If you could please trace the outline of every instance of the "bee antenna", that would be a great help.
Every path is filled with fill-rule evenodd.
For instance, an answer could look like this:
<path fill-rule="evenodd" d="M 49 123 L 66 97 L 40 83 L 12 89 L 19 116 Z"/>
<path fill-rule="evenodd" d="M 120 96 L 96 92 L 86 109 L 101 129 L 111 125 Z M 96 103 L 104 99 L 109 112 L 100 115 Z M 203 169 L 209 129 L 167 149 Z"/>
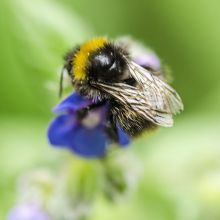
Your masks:
<path fill-rule="evenodd" d="M 60 77 L 59 88 L 59 98 L 63 97 L 62 96 L 63 88 L 63 78 L 65 70 L 65 67 L 63 67 L 61 71 Z"/>

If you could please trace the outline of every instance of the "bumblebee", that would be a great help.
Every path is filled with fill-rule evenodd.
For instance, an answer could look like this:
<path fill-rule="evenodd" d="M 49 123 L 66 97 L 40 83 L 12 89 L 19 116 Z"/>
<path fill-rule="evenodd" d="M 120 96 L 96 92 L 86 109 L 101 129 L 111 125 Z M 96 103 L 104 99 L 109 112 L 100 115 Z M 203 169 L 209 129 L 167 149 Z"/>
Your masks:
<path fill-rule="evenodd" d="M 151 68 L 141 66 L 134 62 L 127 46 L 119 41 L 110 41 L 105 38 L 96 38 L 86 42 L 67 53 L 65 60 L 64 69 L 66 69 L 76 91 L 80 93 L 83 97 L 91 98 L 99 105 L 108 102 L 110 106 L 109 117 L 110 127 L 114 128 L 118 123 L 125 132 L 131 136 L 135 136 L 146 130 L 160 126 L 169 127 L 173 126 L 173 115 L 183 110 L 183 105 L 180 97 L 177 93 L 165 80 L 162 73 L 155 71 Z M 62 76 L 61 78 L 61 91 L 62 89 Z"/>

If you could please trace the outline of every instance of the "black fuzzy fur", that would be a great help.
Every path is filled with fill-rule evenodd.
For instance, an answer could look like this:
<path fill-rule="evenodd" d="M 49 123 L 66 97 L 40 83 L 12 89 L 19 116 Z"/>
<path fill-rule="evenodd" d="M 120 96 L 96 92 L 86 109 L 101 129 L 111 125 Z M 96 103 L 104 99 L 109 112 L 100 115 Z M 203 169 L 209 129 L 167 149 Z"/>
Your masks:
<path fill-rule="evenodd" d="M 145 130 L 156 128 L 157 126 L 152 123 L 139 115 L 140 114 L 130 114 L 129 106 L 124 106 L 120 104 L 117 100 L 108 94 L 97 88 L 92 85 L 91 81 L 97 81 L 106 83 L 110 84 L 116 82 L 120 82 L 127 68 L 127 64 L 125 58 L 129 57 L 128 53 L 122 48 L 114 45 L 113 43 L 107 43 L 105 46 L 91 53 L 89 57 L 87 62 L 86 71 L 87 75 L 85 80 L 74 80 L 74 75 L 73 68 L 72 64 L 74 59 L 75 54 L 79 49 L 79 47 L 75 48 L 68 53 L 65 57 L 65 64 L 64 66 L 67 70 L 71 78 L 76 91 L 80 93 L 83 96 L 94 99 L 94 101 L 103 103 L 108 102 L 110 105 L 110 110 L 108 115 L 106 127 L 106 131 L 111 138 L 116 141 L 118 139 L 116 129 L 116 125 L 121 126 L 126 133 L 131 136 L 136 136 L 140 134 Z M 131 79 L 128 79 L 122 82 L 135 86 L 135 81 Z M 115 63 L 113 68 L 110 67 Z"/>

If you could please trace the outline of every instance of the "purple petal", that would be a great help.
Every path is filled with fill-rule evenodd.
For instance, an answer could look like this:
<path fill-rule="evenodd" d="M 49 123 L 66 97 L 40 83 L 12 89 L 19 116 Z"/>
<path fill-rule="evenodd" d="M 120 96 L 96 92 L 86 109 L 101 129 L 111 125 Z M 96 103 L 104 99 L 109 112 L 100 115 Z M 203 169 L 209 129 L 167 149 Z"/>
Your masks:
<path fill-rule="evenodd" d="M 103 126 L 99 126 L 95 128 L 91 129 L 88 129 L 82 126 L 75 130 L 75 131 L 71 149 L 77 154 L 78 154 L 85 157 L 100 157 L 104 155 L 108 144 L 108 140 L 106 134 L 105 134 Z"/>
<path fill-rule="evenodd" d="M 74 111 L 74 112 L 78 110 L 91 104 L 92 102 L 92 100 L 91 99 L 87 99 L 80 95 L 80 94 L 76 92 L 72 94 L 65 99 L 53 109 L 54 112 L 69 111 Z"/>
<path fill-rule="evenodd" d="M 10 211 L 9 215 L 8 216 L 7 220 L 49 220 L 49 219 L 48 215 L 44 212 L 39 207 L 32 204 L 22 204 L 24 205 L 19 205 Z"/>
<path fill-rule="evenodd" d="M 130 142 L 130 138 L 127 133 L 125 133 L 121 127 L 117 125 L 116 128 L 117 126 L 118 140 L 119 145 L 124 146 L 128 145 Z"/>
<path fill-rule="evenodd" d="M 137 57 L 136 57 L 134 61 L 139 65 L 145 67 L 149 67 L 153 69 L 158 70 L 160 69 L 160 61 L 156 54 L 152 53 L 154 52 L 150 52 L 145 54 L 140 55 Z"/>
<path fill-rule="evenodd" d="M 50 144 L 57 146 L 69 146 L 72 144 L 72 140 L 74 135 L 75 129 L 77 128 L 78 124 L 77 119 L 73 116 L 75 115 L 60 115 L 52 121 L 48 129 L 48 137 Z"/>
<path fill-rule="evenodd" d="M 102 124 L 105 123 L 107 118 L 106 117 L 109 110 L 109 105 L 110 104 L 106 103 L 105 104 L 94 110 L 95 111 L 100 115 L 100 118 L 102 122 Z"/>
<path fill-rule="evenodd" d="M 108 144 L 108 139 L 106 135 L 104 130 L 104 126 L 100 124 L 93 128 L 88 128 L 79 123 L 76 118 L 72 115 L 59 115 L 50 125 L 48 131 L 48 137 L 50 144 L 57 146 L 63 146 L 82 156 L 87 157 L 99 157 L 104 155 Z"/>
<path fill-rule="evenodd" d="M 108 106 L 106 103 L 105 105 L 95 108 L 97 109 L 90 110 L 86 116 L 81 120 L 81 122 L 85 127 L 90 128 L 97 127 L 95 126 L 101 125 L 105 126 L 106 120 L 106 115 L 108 111 Z"/>

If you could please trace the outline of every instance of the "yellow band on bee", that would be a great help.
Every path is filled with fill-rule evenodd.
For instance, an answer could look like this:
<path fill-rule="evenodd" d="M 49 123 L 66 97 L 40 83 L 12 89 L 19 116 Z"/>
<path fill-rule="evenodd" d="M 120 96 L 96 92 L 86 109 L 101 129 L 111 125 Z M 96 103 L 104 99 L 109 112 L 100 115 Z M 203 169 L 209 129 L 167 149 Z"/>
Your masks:
<path fill-rule="evenodd" d="M 98 49 L 102 47 L 107 43 L 107 39 L 103 38 L 95 38 L 91 40 L 82 45 L 79 50 L 76 54 L 73 61 L 73 68 L 74 78 L 77 80 L 84 80 L 86 77 L 86 67 L 88 59 L 89 56 L 91 52 L 93 52 Z"/>

